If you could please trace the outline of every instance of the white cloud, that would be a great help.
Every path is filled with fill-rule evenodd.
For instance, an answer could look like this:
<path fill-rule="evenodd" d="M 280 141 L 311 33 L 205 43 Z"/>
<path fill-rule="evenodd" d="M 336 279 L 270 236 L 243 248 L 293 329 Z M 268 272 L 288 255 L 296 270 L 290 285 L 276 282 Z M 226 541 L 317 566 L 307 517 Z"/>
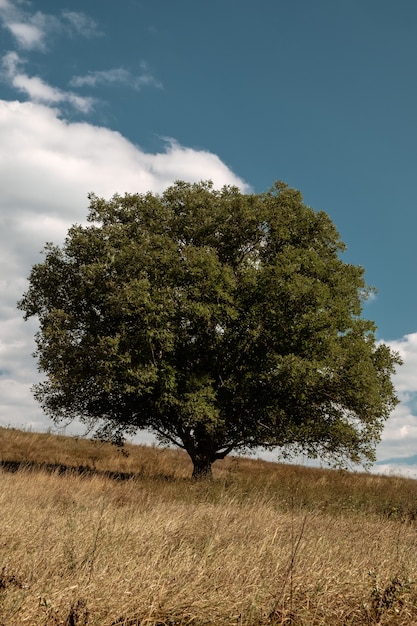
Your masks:
<path fill-rule="evenodd" d="M 385 462 L 384 467 L 380 463 L 375 466 L 374 471 L 400 473 L 406 475 L 415 470 L 406 462 L 409 456 L 412 464 L 416 462 L 413 458 L 417 451 L 417 333 L 411 333 L 397 340 L 384 342 L 401 355 L 404 365 L 396 367 L 396 373 L 393 379 L 400 401 L 385 425 L 377 452 L 378 459 Z M 400 458 L 404 460 L 401 464 L 396 461 Z"/>
<path fill-rule="evenodd" d="M 33 337 L 36 327 L 34 319 L 24 324 L 21 314 L 16 308 L 16 303 L 27 287 L 26 279 L 33 264 L 41 260 L 40 252 L 47 241 L 62 243 L 68 229 L 74 223 L 84 221 L 87 213 L 87 194 L 91 191 L 109 199 L 115 192 L 161 192 L 176 179 L 194 181 L 211 178 L 217 187 L 232 183 L 248 191 L 247 186 L 215 154 L 183 147 L 172 140 L 160 154 L 146 153 L 115 131 L 85 123 L 70 123 L 60 118 L 58 110 L 30 102 L 8 102 L 0 100 L 0 243 L 3 261 L 0 266 L 0 423 L 44 429 L 50 426 L 31 396 L 29 388 L 38 378 L 35 361 L 31 356 L 34 349 Z"/>
<path fill-rule="evenodd" d="M 82 12 L 67 11 L 63 11 L 62 14 L 63 21 L 67 23 L 72 31 L 79 35 L 89 38 L 99 36 L 102 34 L 95 20 Z"/>
<path fill-rule="evenodd" d="M 82 86 L 96 87 L 102 84 L 125 84 L 128 82 L 131 75 L 128 71 L 122 68 L 117 68 L 101 71 L 91 71 L 87 74 L 83 76 L 75 76 L 70 80 L 70 85 L 76 87 L 84 87 Z"/>
<path fill-rule="evenodd" d="M 8 0 L 0 0 L 0 24 L 14 36 L 17 47 L 28 51 L 38 50 L 47 51 L 47 38 L 56 33 L 89 37 L 101 35 L 96 22 L 84 13 L 64 10 L 59 17 L 39 12 L 31 13 L 22 9 L 21 4 L 13 3 Z M 29 75 L 21 69 L 25 62 L 15 50 L 3 55 L 1 78 L 18 91 L 25 94 L 31 101 L 49 105 L 69 105 L 79 112 L 84 114 L 92 111 L 95 101 L 93 97 L 86 97 L 48 84 L 42 77 Z M 136 75 L 124 68 L 116 68 L 98 71 L 92 71 L 83 76 L 75 76 L 69 83 L 74 87 L 108 85 L 118 85 L 127 86 L 138 91 L 146 86 L 162 88 L 162 84 L 152 75 L 146 63 L 142 62 L 140 66 L 141 71 Z"/>
<path fill-rule="evenodd" d="M 195 156 L 196 152 L 194 149 L 185 147 L 178 144 L 175 139 L 169 138 L 165 138 L 167 145 L 166 152 L 155 155 L 152 161 L 152 169 L 156 175 L 168 176 L 172 180 L 176 179 L 183 180 L 187 180 L 190 178 L 194 180 L 201 178 L 200 173 L 201 162 L 196 161 Z M 219 172 L 224 169 L 225 175 L 228 169 L 223 163 L 217 155 L 204 151 L 199 151 L 198 154 L 205 160 L 208 174 L 202 177 L 206 179 L 212 178 L 209 172 L 217 170 Z M 224 178 L 222 184 L 229 182 Z"/>
<path fill-rule="evenodd" d="M 405 465 L 392 463 L 390 464 L 378 464 L 374 466 L 371 470 L 372 473 L 390 476 L 401 476 L 413 479 L 417 479 L 417 465 L 415 464 Z"/>
<path fill-rule="evenodd" d="M 88 113 L 93 107 L 94 99 L 90 97 L 83 97 L 69 91 L 68 92 L 49 85 L 41 78 L 37 76 L 29 76 L 20 69 L 23 64 L 22 60 L 16 52 L 9 52 L 2 58 L 3 78 L 19 91 L 26 94 L 30 100 L 38 103 L 53 104 L 69 104 L 82 113 Z"/>
<path fill-rule="evenodd" d="M 75 76 L 70 80 L 70 85 L 74 87 L 83 87 L 81 86 L 97 87 L 101 85 L 107 85 L 111 86 L 118 85 L 127 86 L 138 91 L 146 86 L 150 86 L 162 88 L 162 84 L 150 73 L 145 63 L 141 64 L 142 73 L 138 75 L 133 74 L 124 68 L 115 68 L 107 70 L 97 71 L 89 71 L 85 76 Z"/>
<path fill-rule="evenodd" d="M 26 49 L 43 48 L 44 33 L 41 28 L 33 24 L 18 22 L 9 22 L 7 25 L 9 29 L 16 39 L 19 46 Z"/>
<path fill-rule="evenodd" d="M 0 20 L 4 28 L 11 33 L 19 47 L 26 50 L 45 50 L 48 37 L 54 34 L 61 33 L 74 34 L 88 38 L 97 36 L 101 34 L 96 22 L 91 18 L 82 12 L 68 11 L 62 11 L 61 16 L 58 17 L 38 11 L 34 13 L 23 9 L 21 3 L 13 3 L 8 0 L 0 0 Z"/>
<path fill-rule="evenodd" d="M 394 350 L 398 352 L 404 361 L 404 365 L 397 368 L 396 383 L 396 387 L 399 392 L 417 393 L 417 332 L 405 336 L 398 340 L 385 342 Z"/>
<path fill-rule="evenodd" d="M 59 20 L 53 16 L 40 12 L 30 13 L 23 10 L 16 4 L 4 0 L 0 5 L 0 19 L 5 29 L 10 31 L 19 47 L 28 50 L 45 49 L 45 42 L 47 37 L 50 33 L 59 29 Z"/>

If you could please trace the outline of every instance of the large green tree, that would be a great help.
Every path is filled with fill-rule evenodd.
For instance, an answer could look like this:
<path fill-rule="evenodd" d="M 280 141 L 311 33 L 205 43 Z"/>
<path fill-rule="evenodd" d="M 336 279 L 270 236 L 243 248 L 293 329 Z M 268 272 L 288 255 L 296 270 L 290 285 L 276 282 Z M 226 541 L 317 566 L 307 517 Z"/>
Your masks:
<path fill-rule="evenodd" d="M 179 181 L 160 195 L 117 195 L 108 201 L 91 195 L 87 226 L 73 225 L 62 247 L 47 244 L 44 261 L 32 267 L 28 290 L 18 305 L 27 318 L 37 315 L 41 326 L 36 336 L 39 367 L 47 379 L 34 387 L 35 396 L 56 423 L 78 418 L 96 430 L 99 436 L 117 439 L 145 428 L 162 440 L 185 449 L 194 463 L 194 476 L 210 475 L 212 463 L 233 451 L 278 447 L 289 454 L 301 452 L 337 463 L 372 463 L 383 425 L 397 401 L 391 378 L 398 356 L 375 339 L 375 324 L 362 318 L 362 304 L 369 294 L 362 268 L 342 261 L 343 244 L 329 216 L 305 206 L 301 193 L 277 182 L 266 194 L 243 194 L 234 186 L 215 191 L 211 183 L 190 184 Z"/>

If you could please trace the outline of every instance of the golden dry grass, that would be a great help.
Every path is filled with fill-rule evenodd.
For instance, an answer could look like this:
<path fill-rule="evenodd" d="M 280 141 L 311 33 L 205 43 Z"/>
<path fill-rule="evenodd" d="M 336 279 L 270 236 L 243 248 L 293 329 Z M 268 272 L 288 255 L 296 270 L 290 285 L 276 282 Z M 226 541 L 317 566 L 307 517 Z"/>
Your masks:
<path fill-rule="evenodd" d="M 417 482 L 405 479 L 335 472 L 242 459 L 225 461 L 217 466 L 213 483 L 193 483 L 189 478 L 192 466 L 181 452 L 131 446 L 127 458 L 113 447 L 84 440 L 0 429 L 0 560 L 0 626 L 32 626 L 199 625 L 273 626 L 284 625 L 411 625 L 417 623 L 417 520 Z M 80 467 L 94 470 L 80 475 Z"/>

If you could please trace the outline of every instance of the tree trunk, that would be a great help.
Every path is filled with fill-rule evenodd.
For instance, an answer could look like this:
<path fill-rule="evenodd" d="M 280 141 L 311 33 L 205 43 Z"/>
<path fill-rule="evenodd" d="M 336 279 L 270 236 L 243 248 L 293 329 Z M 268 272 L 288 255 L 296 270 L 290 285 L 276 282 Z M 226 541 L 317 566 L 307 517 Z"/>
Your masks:
<path fill-rule="evenodd" d="M 212 459 L 208 456 L 199 456 L 195 457 L 192 457 L 193 465 L 193 469 L 192 478 L 196 480 L 201 480 L 203 479 L 208 480 L 212 479 Z"/>

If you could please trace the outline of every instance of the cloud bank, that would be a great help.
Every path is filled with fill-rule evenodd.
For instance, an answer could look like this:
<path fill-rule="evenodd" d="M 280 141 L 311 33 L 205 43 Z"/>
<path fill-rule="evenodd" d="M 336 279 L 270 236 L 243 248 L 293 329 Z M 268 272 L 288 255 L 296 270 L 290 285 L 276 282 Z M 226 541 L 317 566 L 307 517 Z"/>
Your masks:
<path fill-rule="evenodd" d="M 375 466 L 374 471 L 388 473 L 398 473 L 417 478 L 417 378 L 416 374 L 417 368 L 417 332 L 405 336 L 398 340 L 384 342 L 394 350 L 398 352 L 403 360 L 403 365 L 398 367 L 393 380 L 401 402 L 396 408 L 387 422 L 381 437 L 381 442 L 377 448 L 379 461 Z"/>

